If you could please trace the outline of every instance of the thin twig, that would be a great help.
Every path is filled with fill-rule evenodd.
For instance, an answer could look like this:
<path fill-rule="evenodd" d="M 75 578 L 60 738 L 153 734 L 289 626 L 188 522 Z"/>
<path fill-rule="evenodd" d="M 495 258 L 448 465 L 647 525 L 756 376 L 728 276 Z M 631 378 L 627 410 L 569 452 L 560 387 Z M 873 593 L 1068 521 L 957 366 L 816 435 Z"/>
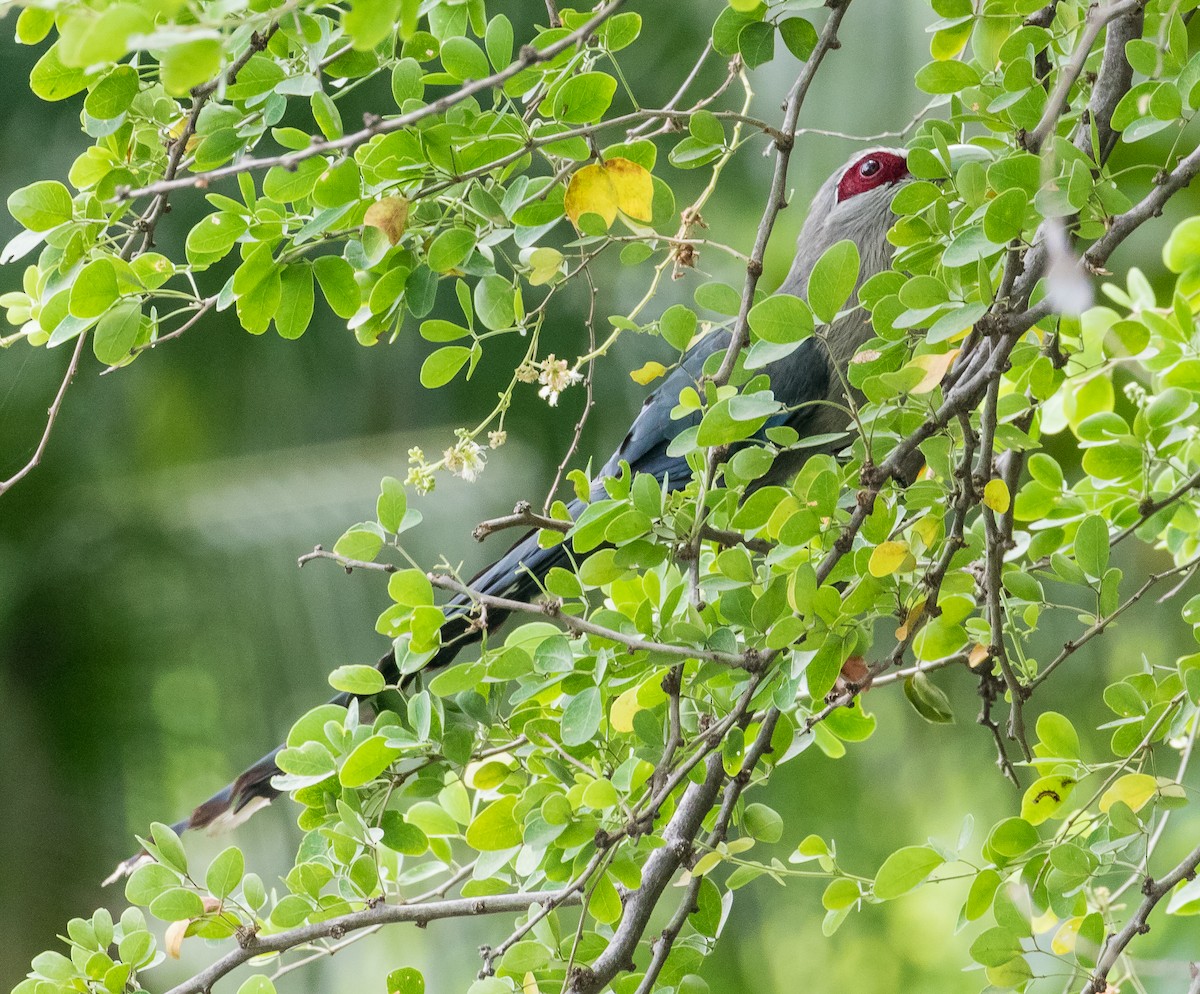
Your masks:
<path fill-rule="evenodd" d="M 227 954 L 200 973 L 170 990 L 167 994 L 199 994 L 210 991 L 216 982 L 251 959 L 269 953 L 277 953 L 316 941 L 383 924 L 410 923 L 422 926 L 441 919 L 526 912 L 531 904 L 553 901 L 560 903 L 578 903 L 577 895 L 564 896 L 557 890 L 472 897 L 420 904 L 383 904 L 265 936 L 255 935 L 244 938 L 240 947 Z"/>
<path fill-rule="evenodd" d="M 1196 846 L 1185 858 L 1163 877 L 1157 880 L 1147 877 L 1143 885 L 1144 899 L 1119 933 L 1109 934 L 1091 977 L 1080 994 L 1100 994 L 1107 989 L 1107 977 L 1133 938 L 1150 930 L 1148 920 L 1151 913 L 1160 901 L 1180 882 L 1194 878 L 1200 865 L 1200 846 Z"/>
<path fill-rule="evenodd" d="M 337 138 L 313 143 L 303 149 L 270 158 L 244 158 L 235 163 L 180 179 L 166 179 L 135 189 L 119 189 L 116 196 L 120 200 L 134 199 L 149 195 L 157 196 L 181 188 L 210 185 L 213 181 L 242 173 L 277 166 L 293 170 L 302 160 L 330 152 L 344 152 L 358 147 L 376 136 L 407 128 L 429 117 L 440 114 L 474 95 L 500 86 L 510 78 L 583 42 L 624 4 L 626 0 L 609 0 L 591 18 L 577 29 L 542 49 L 524 46 L 512 64 L 482 79 L 469 81 L 459 88 L 416 110 L 387 119 L 372 118 L 363 128 Z"/>
<path fill-rule="evenodd" d="M 46 423 L 40 440 L 32 456 L 12 477 L 0 483 L 0 496 L 6 492 L 23 479 L 40 464 L 62 406 L 65 395 L 76 373 L 87 335 L 86 331 L 79 335 L 66 371 L 61 381 L 57 392 L 48 410 Z"/>
<path fill-rule="evenodd" d="M 569 630 L 582 634 L 589 634 L 623 645 L 630 651 L 646 651 L 683 659 L 702 659 L 742 669 L 757 670 L 762 667 L 762 655 L 752 647 L 741 653 L 730 653 L 716 650 L 663 643 L 645 639 L 596 624 L 584 618 L 564 613 L 561 602 L 555 600 L 537 604 L 489 595 L 475 590 L 448 575 L 431 572 L 428 577 L 433 586 L 461 595 L 488 609 L 502 612 L 537 614 L 559 619 Z"/>

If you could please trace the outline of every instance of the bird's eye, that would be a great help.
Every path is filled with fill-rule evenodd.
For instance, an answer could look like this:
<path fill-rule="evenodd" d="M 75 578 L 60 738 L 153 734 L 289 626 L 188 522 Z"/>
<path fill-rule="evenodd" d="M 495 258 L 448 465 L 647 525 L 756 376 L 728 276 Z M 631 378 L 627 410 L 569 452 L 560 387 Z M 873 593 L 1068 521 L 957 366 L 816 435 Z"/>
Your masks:
<path fill-rule="evenodd" d="M 863 177 L 868 177 L 872 176 L 880 170 L 881 166 L 878 160 L 872 158 L 864 161 L 859 168 L 859 174 Z"/>

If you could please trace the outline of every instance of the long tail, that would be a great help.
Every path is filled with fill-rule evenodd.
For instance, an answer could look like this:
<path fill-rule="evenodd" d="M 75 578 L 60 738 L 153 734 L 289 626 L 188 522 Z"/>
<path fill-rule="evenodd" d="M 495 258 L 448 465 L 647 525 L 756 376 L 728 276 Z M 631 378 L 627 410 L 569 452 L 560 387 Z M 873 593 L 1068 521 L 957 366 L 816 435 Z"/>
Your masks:
<path fill-rule="evenodd" d="M 278 746 L 245 770 L 229 785 L 195 808 L 188 817 L 172 826 L 176 832 L 197 829 L 219 832 L 234 828 L 281 794 L 271 783 L 280 771 L 274 759 L 284 746 Z M 567 560 L 565 544 L 543 549 L 538 544 L 535 532 L 522 538 L 502 557 L 476 574 L 468 584 L 476 592 L 522 601 L 534 600 L 540 590 L 539 582 L 553 567 Z M 448 621 L 442 632 L 446 644 L 424 668 L 423 672 L 438 669 L 450 664 L 465 647 L 479 640 L 484 632 L 471 622 L 471 600 L 465 595 L 458 595 L 444 607 Z M 400 681 L 394 654 L 390 651 L 375 664 L 390 685 Z M 130 873 L 147 856 L 143 853 L 120 864 L 106 884 Z M 491 630 L 503 623 L 508 613 L 490 610 L 487 615 L 487 629 Z M 350 702 L 352 695 L 340 694 L 330 702 L 344 706 Z M 580 507 L 571 506 L 572 514 L 579 514 Z"/>

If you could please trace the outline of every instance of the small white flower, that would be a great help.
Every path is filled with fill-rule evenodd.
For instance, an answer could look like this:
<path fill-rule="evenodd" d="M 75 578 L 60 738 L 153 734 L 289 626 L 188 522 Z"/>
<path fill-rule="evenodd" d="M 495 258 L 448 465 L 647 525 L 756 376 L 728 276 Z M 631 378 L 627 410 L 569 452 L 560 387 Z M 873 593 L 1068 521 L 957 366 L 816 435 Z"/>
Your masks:
<path fill-rule="evenodd" d="M 449 449 L 445 450 L 444 457 L 446 467 L 452 474 L 460 477 L 470 482 L 474 482 L 482 472 L 486 463 L 486 455 L 482 447 L 473 441 L 466 438 L 460 438 L 459 442 Z"/>
<path fill-rule="evenodd" d="M 568 387 L 582 379 L 582 375 L 576 370 L 570 369 L 568 361 L 564 359 L 557 359 L 552 352 L 542 363 L 538 381 L 543 386 L 539 391 L 539 396 L 547 400 L 550 406 L 557 406 L 559 395 Z"/>
<path fill-rule="evenodd" d="M 496 449 L 503 445 L 507 439 L 507 432 L 503 429 L 488 432 L 489 448 Z"/>

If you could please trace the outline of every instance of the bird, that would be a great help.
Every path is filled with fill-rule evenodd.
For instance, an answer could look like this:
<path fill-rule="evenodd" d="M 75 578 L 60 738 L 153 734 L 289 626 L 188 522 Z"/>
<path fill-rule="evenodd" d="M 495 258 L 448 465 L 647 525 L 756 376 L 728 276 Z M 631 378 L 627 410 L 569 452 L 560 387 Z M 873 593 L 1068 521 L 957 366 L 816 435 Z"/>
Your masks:
<path fill-rule="evenodd" d="M 879 147 L 858 152 L 829 176 L 816 193 L 797 240 L 794 261 L 776 293 L 803 297 L 814 265 L 831 245 L 849 239 L 858 247 L 860 266 L 855 291 L 869 278 L 891 267 L 892 248 L 886 236 L 894 218 L 889 207 L 897 186 L 911 180 L 904 149 Z M 869 318 L 861 307 L 850 307 L 837 316 L 821 333 L 805 338 L 793 352 L 764 366 L 774 396 L 788 411 L 773 423 L 791 426 L 801 438 L 844 434 L 848 428 L 846 370 L 851 359 L 873 335 Z M 671 419 L 682 389 L 700 383 L 706 360 L 729 347 L 731 331 L 709 333 L 694 345 L 644 402 L 623 440 L 591 484 L 591 500 L 605 496 L 604 479 L 619 475 L 625 462 L 633 473 L 650 473 L 671 491 L 684 487 L 693 475 L 684 456 L 671 454 L 670 443 L 680 432 L 700 421 L 699 412 Z M 520 539 L 502 556 L 475 576 L 466 586 L 477 593 L 529 602 L 541 593 L 540 581 L 551 568 L 567 561 L 566 543 L 543 549 L 534 531 Z M 271 782 L 280 772 L 275 760 L 281 745 L 254 764 L 229 785 L 172 827 L 177 831 L 195 829 L 224 830 L 240 823 L 281 793 Z M 504 622 L 505 613 L 489 610 L 484 626 L 471 616 L 472 598 L 462 593 L 444 607 L 443 645 L 424 667 L 425 672 L 448 665 L 464 647 Z M 811 454 L 826 447 L 785 451 L 762 483 L 786 482 Z M 391 651 L 376 664 L 390 684 L 402 679 Z M 577 500 L 567 508 L 576 518 L 585 505 Z M 111 880 L 130 870 L 137 857 L 123 864 Z M 349 705 L 353 695 L 341 694 L 331 703 Z"/>

